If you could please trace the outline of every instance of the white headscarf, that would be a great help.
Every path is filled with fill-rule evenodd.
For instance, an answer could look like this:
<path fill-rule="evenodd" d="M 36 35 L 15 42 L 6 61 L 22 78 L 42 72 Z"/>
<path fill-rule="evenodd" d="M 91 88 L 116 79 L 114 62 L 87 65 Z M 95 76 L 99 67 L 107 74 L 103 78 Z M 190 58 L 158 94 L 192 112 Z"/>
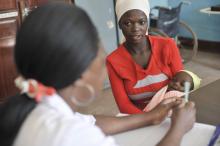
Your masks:
<path fill-rule="evenodd" d="M 115 6 L 116 12 L 118 23 L 119 21 L 120 20 L 122 15 L 128 11 L 130 10 L 137 9 L 142 11 L 146 14 L 147 18 L 148 19 L 149 19 L 150 7 L 148 0 L 117 0 L 116 3 L 116 8 Z"/>

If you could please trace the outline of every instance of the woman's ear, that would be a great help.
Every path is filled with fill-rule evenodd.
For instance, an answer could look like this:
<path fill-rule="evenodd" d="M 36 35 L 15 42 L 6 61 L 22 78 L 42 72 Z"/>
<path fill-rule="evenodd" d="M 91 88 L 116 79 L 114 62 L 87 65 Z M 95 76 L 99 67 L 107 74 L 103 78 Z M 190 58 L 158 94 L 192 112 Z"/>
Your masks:
<path fill-rule="evenodd" d="M 119 21 L 118 23 L 119 25 L 120 30 L 121 28 L 121 24 L 122 26 L 121 21 Z"/>
<path fill-rule="evenodd" d="M 121 29 L 121 25 L 119 25 L 120 30 Z"/>
<path fill-rule="evenodd" d="M 192 81 L 191 84 L 190 91 L 194 90 L 194 83 Z"/>

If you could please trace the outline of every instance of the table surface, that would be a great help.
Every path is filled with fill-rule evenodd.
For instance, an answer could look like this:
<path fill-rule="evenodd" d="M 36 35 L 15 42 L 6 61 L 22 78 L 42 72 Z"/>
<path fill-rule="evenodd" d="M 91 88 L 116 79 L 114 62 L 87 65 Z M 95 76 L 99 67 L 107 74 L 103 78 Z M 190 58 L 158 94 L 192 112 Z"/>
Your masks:
<path fill-rule="evenodd" d="M 220 124 L 220 79 L 219 79 L 203 87 L 202 87 L 195 91 L 191 93 L 190 94 L 190 100 L 195 102 L 197 111 L 196 119 L 197 117 L 197 122 L 202 123 L 214 125 L 216 125 Z"/>
<path fill-rule="evenodd" d="M 164 137 L 170 126 L 170 118 L 169 120 L 168 118 L 159 125 L 150 126 L 130 131 L 118 134 L 113 136 L 116 142 L 119 146 L 154 146 Z M 202 124 L 196 123 L 191 131 L 188 132 L 183 138 L 182 143 L 181 141 L 181 146 L 207 146 L 215 129 L 215 127 L 211 125 Z"/>

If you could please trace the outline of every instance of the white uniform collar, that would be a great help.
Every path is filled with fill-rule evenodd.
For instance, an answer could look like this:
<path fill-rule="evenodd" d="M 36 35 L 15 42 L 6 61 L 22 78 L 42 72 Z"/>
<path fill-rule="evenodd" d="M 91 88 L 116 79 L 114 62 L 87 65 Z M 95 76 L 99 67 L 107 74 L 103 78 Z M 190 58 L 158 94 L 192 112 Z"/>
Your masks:
<path fill-rule="evenodd" d="M 65 102 L 61 96 L 57 94 L 53 94 L 52 96 L 48 96 L 43 98 L 42 102 L 39 104 L 46 104 L 51 107 L 58 111 L 59 112 L 60 112 L 66 115 L 73 115 L 74 113 L 74 112 L 69 105 Z"/>

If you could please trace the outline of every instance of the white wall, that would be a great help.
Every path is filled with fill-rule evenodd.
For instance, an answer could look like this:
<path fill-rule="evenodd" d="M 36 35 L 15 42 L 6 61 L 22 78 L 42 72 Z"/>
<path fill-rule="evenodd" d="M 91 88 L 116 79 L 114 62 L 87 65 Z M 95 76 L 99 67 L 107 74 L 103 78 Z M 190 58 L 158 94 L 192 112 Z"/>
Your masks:
<path fill-rule="evenodd" d="M 76 5 L 80 6 L 81 7 L 85 10 L 86 10 L 89 15 L 97 28 L 101 39 L 104 45 L 105 49 L 108 53 L 115 49 L 117 46 L 117 36 L 115 20 L 115 16 L 113 0 L 75 0 Z"/>

